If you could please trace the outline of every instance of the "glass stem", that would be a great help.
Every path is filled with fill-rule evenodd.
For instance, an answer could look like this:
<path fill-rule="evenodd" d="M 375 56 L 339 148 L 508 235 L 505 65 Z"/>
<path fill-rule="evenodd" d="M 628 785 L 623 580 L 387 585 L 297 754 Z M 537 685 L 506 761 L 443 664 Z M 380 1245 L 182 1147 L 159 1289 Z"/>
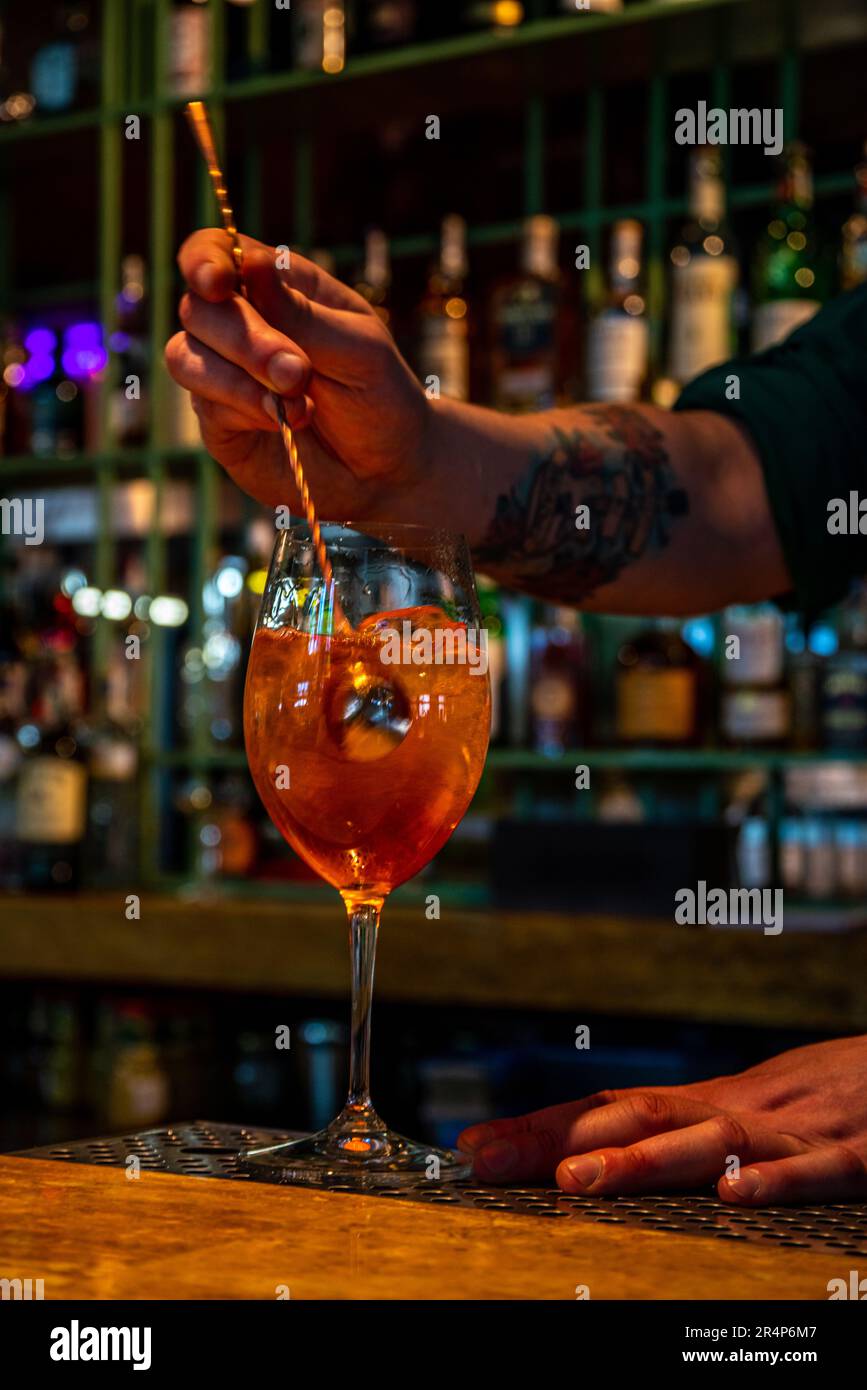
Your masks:
<path fill-rule="evenodd" d="M 352 995 L 349 1091 L 345 1111 L 374 1115 L 369 1089 L 371 1013 L 377 935 L 382 901 L 374 900 L 366 903 L 347 905 L 349 915 Z"/>

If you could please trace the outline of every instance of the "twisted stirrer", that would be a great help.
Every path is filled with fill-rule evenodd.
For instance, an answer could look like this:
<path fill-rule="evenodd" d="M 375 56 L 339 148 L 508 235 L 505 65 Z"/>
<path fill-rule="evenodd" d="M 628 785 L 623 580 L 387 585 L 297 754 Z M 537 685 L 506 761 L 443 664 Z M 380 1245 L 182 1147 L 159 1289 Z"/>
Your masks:
<path fill-rule="evenodd" d="M 243 298 L 249 300 L 244 277 L 243 252 L 224 178 L 217 156 L 212 130 L 205 103 L 199 100 L 186 103 L 185 112 L 193 134 L 209 173 L 225 231 L 231 239 L 237 291 Z M 322 534 L 313 500 L 305 477 L 292 432 L 287 420 L 283 400 L 277 392 L 272 390 L 271 394 L 284 444 L 312 538 L 319 566 L 326 588 L 331 597 L 336 624 L 340 627 L 348 626 L 334 586 L 332 568 Z"/>

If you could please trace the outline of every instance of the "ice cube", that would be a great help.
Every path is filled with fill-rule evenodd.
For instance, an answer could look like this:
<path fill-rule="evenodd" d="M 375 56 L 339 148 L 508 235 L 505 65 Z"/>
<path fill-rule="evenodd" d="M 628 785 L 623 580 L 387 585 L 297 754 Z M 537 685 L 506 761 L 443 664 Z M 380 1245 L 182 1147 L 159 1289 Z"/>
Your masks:
<path fill-rule="evenodd" d="M 388 755 L 405 737 L 413 723 L 410 702 L 398 680 L 391 674 L 386 674 L 377 657 L 353 662 L 339 674 L 327 696 L 327 718 L 329 729 L 344 756 L 353 761 L 373 761 Z"/>

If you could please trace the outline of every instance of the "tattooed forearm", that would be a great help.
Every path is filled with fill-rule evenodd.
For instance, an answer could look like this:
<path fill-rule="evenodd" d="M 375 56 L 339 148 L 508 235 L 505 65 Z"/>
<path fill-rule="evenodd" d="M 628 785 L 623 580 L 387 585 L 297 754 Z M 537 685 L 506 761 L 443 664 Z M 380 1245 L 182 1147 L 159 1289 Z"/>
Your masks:
<path fill-rule="evenodd" d="M 676 484 L 662 434 L 641 410 L 626 406 L 598 405 L 584 408 L 589 425 L 572 431 L 552 430 L 550 447 L 533 457 L 524 475 L 497 500 L 495 516 L 475 551 L 475 563 L 506 581 L 556 601 L 581 603 L 646 552 L 667 546 L 672 521 L 688 513 L 687 493 Z"/>

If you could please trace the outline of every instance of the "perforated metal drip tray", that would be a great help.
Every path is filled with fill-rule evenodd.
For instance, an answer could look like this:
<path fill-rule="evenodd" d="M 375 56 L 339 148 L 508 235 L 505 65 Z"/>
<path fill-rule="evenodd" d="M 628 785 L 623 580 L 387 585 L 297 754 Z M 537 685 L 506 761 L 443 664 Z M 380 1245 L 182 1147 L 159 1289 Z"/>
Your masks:
<path fill-rule="evenodd" d="M 867 1258 L 867 1204 L 834 1204 L 825 1206 L 765 1208 L 753 1211 L 726 1206 L 710 1195 L 676 1195 L 598 1199 L 570 1197 L 553 1188 L 501 1188 L 477 1185 L 471 1182 L 443 1184 L 421 1179 L 417 1186 L 391 1190 L 382 1188 L 370 1194 L 388 1199 L 522 1215 L 549 1220 L 569 1220 L 713 1237 L 729 1241 L 769 1243 L 794 1248 L 839 1252 Z M 14 1156 L 124 1168 L 130 1155 L 137 1157 L 142 1169 L 199 1177 L 261 1181 L 240 1168 L 238 1151 L 298 1137 L 290 1131 L 255 1129 L 198 1121 L 128 1135 L 96 1139 L 21 1151 Z M 351 1188 L 333 1184 L 330 1190 L 347 1191 Z"/>

